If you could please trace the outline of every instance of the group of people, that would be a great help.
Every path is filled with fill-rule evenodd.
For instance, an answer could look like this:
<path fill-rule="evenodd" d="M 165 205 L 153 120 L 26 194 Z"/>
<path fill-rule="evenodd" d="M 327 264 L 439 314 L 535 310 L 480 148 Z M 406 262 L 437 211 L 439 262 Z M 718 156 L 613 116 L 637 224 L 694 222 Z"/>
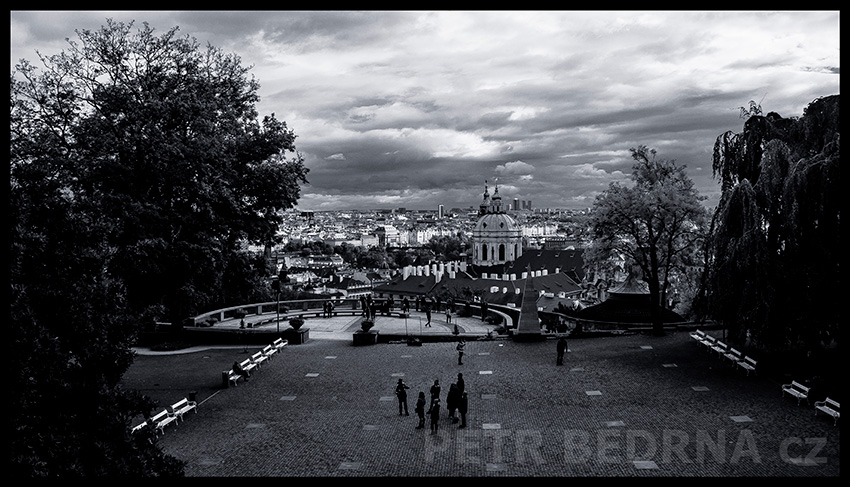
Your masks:
<path fill-rule="evenodd" d="M 431 402 L 427 402 L 424 390 L 419 392 L 415 409 L 419 421 L 415 429 L 424 429 L 427 415 L 430 420 L 430 430 L 432 434 L 438 432 L 441 408 L 441 388 L 438 378 L 429 390 Z M 466 428 L 467 422 L 468 398 L 462 373 L 458 373 L 457 381 L 451 384 L 446 397 L 446 407 L 452 424 L 461 423 L 458 428 Z M 399 378 L 396 387 L 396 394 L 398 398 L 399 410 L 399 415 L 409 415 L 407 401 L 407 391 L 409 387 Z"/>
<path fill-rule="evenodd" d="M 335 307 L 333 303 L 331 301 L 327 301 L 323 303 L 323 315 L 325 318 L 329 318 L 333 316 L 333 311 Z"/>

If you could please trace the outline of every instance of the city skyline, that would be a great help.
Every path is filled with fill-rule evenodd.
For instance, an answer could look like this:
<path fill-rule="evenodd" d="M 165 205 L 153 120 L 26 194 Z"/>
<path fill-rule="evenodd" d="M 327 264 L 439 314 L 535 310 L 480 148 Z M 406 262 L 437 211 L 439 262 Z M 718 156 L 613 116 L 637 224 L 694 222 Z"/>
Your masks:
<path fill-rule="evenodd" d="M 613 181 L 628 182 L 632 164 L 629 149 L 642 144 L 658 151 L 658 157 L 682 163 L 709 205 L 715 204 L 721 188 L 712 177 L 711 155 L 715 139 L 725 131 L 741 132 L 740 108 L 752 101 L 785 117 L 799 117 L 813 99 L 839 93 L 839 11 L 130 11 L 11 11 L 11 63 L 25 57 L 38 65 L 35 50 L 50 56 L 68 48 L 65 38 L 76 40 L 75 30 L 98 29 L 109 18 L 141 26 L 145 21 L 160 34 L 179 26 L 179 32 L 238 56 L 260 83 L 259 116 L 274 114 L 297 134 L 296 147 L 310 170 L 297 209 L 312 211 L 397 208 L 424 209 L 477 207 L 487 179 L 491 193 L 497 184 L 504 203 L 532 200 L 535 208 L 583 209 L 592 206 L 594 198 Z"/>

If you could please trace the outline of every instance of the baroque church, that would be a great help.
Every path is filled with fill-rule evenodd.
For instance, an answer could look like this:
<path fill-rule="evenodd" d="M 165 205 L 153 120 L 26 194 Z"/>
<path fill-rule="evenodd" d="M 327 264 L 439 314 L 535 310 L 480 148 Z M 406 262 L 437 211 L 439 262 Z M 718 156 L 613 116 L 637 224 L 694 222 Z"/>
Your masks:
<path fill-rule="evenodd" d="M 581 250 L 569 249 L 523 249 L 522 228 L 503 206 L 498 187 L 494 187 L 492 196 L 485 181 L 483 199 L 480 204 L 478 217 L 471 234 L 471 248 L 466 260 L 458 262 L 434 263 L 427 266 L 408 266 L 388 282 L 374 288 L 372 293 L 379 297 L 391 297 L 395 299 L 425 297 L 460 300 L 485 301 L 489 304 L 519 309 L 523 306 L 523 295 L 528 277 L 534 279 L 534 299 L 544 300 L 537 305 L 546 307 L 545 300 L 553 307 L 560 301 L 571 302 L 582 292 L 583 266 Z"/>
<path fill-rule="evenodd" d="M 479 210 L 479 218 L 472 232 L 472 264 L 477 266 L 488 267 L 503 265 L 517 260 L 522 254 L 522 230 L 513 218 L 505 212 L 502 206 L 501 198 L 496 185 L 492 199 L 489 194 L 488 188 L 485 181 L 484 197 Z"/>

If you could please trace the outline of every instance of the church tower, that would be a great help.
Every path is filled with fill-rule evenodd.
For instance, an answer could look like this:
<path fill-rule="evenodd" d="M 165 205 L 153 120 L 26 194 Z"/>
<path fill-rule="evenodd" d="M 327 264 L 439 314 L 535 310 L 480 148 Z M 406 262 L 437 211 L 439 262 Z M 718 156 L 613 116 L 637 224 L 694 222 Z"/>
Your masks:
<path fill-rule="evenodd" d="M 504 264 L 515 260 L 522 255 L 522 233 L 521 229 L 514 219 L 505 212 L 502 206 L 501 197 L 498 192 L 498 185 L 494 189 L 493 197 L 491 197 L 485 180 L 484 198 L 480 206 L 479 218 L 472 232 L 473 253 L 472 258 L 472 264 L 486 267 Z"/>

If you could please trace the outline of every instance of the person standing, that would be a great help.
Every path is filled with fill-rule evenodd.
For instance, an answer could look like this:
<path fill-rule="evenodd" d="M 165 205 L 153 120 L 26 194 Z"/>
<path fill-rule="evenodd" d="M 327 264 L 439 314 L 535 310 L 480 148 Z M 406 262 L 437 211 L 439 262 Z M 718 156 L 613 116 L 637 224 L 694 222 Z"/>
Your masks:
<path fill-rule="evenodd" d="M 409 416 L 407 400 L 407 390 L 409 387 L 405 384 L 401 378 L 399 378 L 395 391 L 398 399 L 399 415 L 404 415 Z"/>
<path fill-rule="evenodd" d="M 488 309 L 488 305 L 486 301 L 482 299 L 481 306 L 481 319 L 482 321 L 486 321 Z"/>
<path fill-rule="evenodd" d="M 456 349 L 458 352 L 458 365 L 463 365 L 462 361 L 464 352 L 465 342 L 462 338 L 458 343 Z"/>
<path fill-rule="evenodd" d="M 430 391 L 431 400 L 431 404 L 433 404 L 435 400 L 439 402 L 440 391 L 441 393 L 441 388 L 439 384 L 439 380 L 435 380 L 433 385 L 431 386 Z"/>
<path fill-rule="evenodd" d="M 448 416 L 453 424 L 457 423 L 458 419 L 455 415 L 459 399 L 459 395 L 456 383 L 452 383 L 449 388 L 447 395 L 446 405 L 448 413 Z"/>
<path fill-rule="evenodd" d="M 440 401 L 438 397 L 431 405 L 429 410 L 430 422 L 430 429 L 432 434 L 437 433 L 438 429 L 439 417 L 440 411 Z"/>
<path fill-rule="evenodd" d="M 557 342 L 557 365 L 563 365 L 564 356 L 568 348 L 567 339 L 562 335 Z"/>
<path fill-rule="evenodd" d="M 419 419 L 419 423 L 416 429 L 423 429 L 425 424 L 425 407 L 426 401 L 424 392 L 420 391 L 418 397 L 417 402 L 415 407 L 415 411 Z"/>
<path fill-rule="evenodd" d="M 458 401 L 458 411 L 460 418 L 461 423 L 459 428 L 466 428 L 467 422 L 468 400 L 467 393 L 464 391 L 460 393 L 460 397 Z"/>
<path fill-rule="evenodd" d="M 459 392 L 462 393 L 465 391 L 465 382 L 462 373 L 458 373 L 456 382 L 457 386 Z"/>
<path fill-rule="evenodd" d="M 452 315 L 451 311 L 447 306 L 446 311 L 446 322 L 447 324 L 451 324 L 452 322 Z M 456 324 L 454 328 L 456 332 L 457 331 L 457 327 Z"/>

